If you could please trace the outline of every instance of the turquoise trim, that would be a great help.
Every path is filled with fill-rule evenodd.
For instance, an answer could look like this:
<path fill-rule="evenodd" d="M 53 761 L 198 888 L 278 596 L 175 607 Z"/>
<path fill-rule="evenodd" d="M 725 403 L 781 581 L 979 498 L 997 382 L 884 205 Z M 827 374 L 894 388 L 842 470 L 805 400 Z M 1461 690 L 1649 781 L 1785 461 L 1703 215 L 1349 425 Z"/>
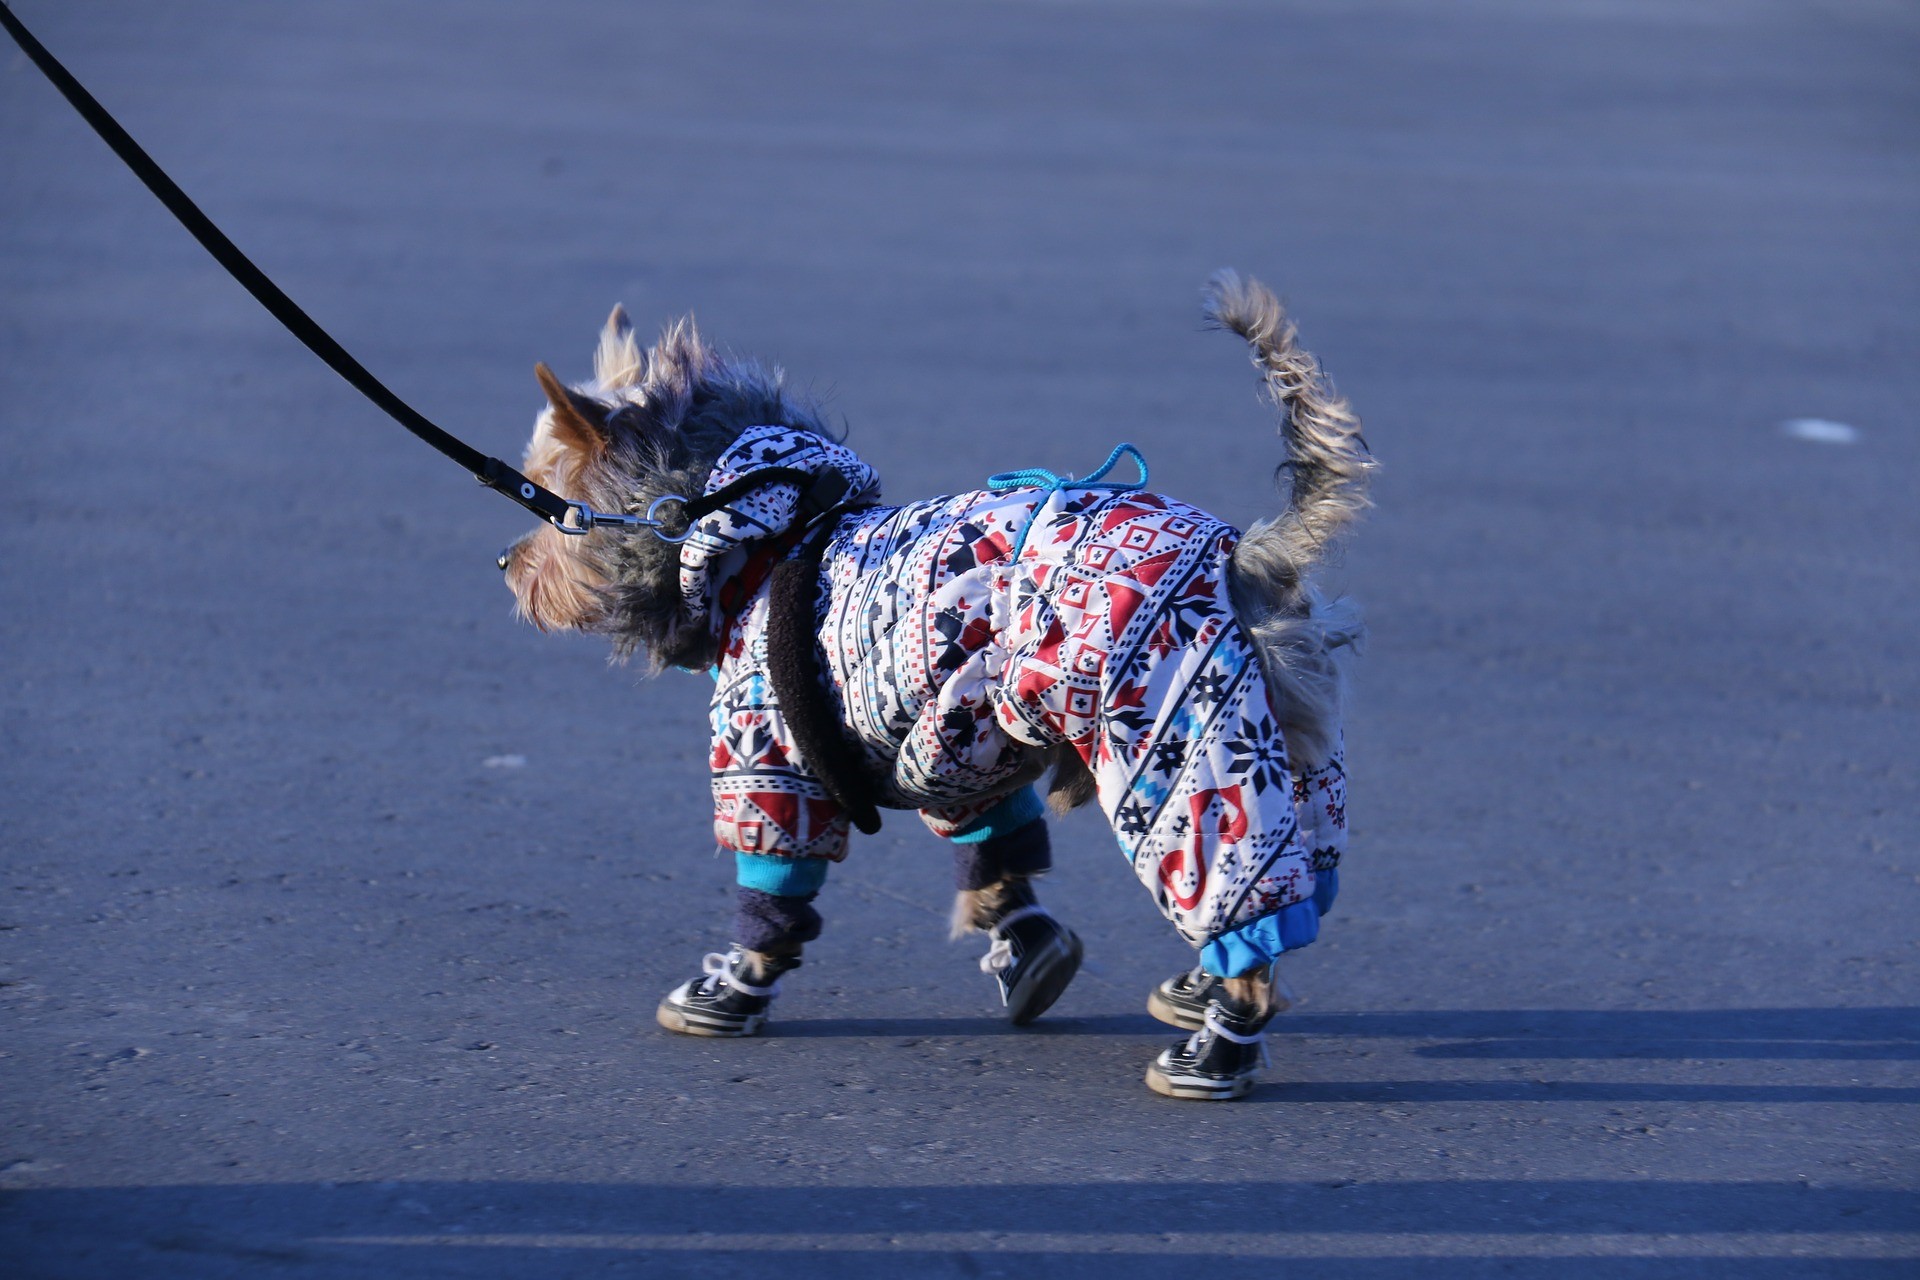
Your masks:
<path fill-rule="evenodd" d="M 962 844 L 980 843 L 992 838 L 1009 834 L 1045 816 L 1045 805 L 1032 786 L 1027 786 L 1007 796 L 985 814 L 948 838 L 952 842 Z"/>
<path fill-rule="evenodd" d="M 1038 487 L 1055 493 L 1074 488 L 1122 491 L 1145 488 L 1148 482 L 1148 466 L 1140 450 L 1130 443 L 1123 443 L 1115 447 L 1101 467 L 1084 479 L 1077 480 L 1070 476 L 1062 477 L 1043 468 L 1032 468 L 996 474 L 988 479 L 988 488 L 996 492 L 1026 487 Z M 1131 457 L 1141 473 L 1137 482 L 1127 483 L 1103 479 L 1124 457 Z M 1018 560 L 1034 521 L 1030 519 L 1023 527 L 1010 556 L 1010 560 Z"/>
<path fill-rule="evenodd" d="M 1318 936 L 1320 918 L 1330 910 L 1338 893 L 1338 869 L 1329 869 L 1317 875 L 1315 892 L 1311 898 L 1299 901 L 1207 943 L 1200 951 L 1200 964 L 1207 973 L 1223 977 L 1237 976 L 1272 963 L 1280 954 L 1310 945 Z"/>
<path fill-rule="evenodd" d="M 1338 895 L 1339 887 L 1339 874 L 1336 866 L 1316 874 L 1316 890 L 1311 900 L 1318 914 L 1323 917 L 1330 912 Z"/>
<path fill-rule="evenodd" d="M 735 852 L 737 882 L 740 886 L 777 896 L 800 897 L 818 892 L 824 884 L 830 863 L 827 859 L 779 857 Z"/>

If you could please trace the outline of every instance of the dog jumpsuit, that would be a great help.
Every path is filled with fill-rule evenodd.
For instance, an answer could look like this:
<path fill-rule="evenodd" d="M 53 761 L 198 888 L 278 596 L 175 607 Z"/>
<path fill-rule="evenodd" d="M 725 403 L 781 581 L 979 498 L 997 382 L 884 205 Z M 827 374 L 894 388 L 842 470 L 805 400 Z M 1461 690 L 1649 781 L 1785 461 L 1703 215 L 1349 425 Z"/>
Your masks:
<path fill-rule="evenodd" d="M 1145 491 L 1064 487 L 972 492 L 840 516 L 823 551 L 817 606 L 818 640 L 843 730 L 856 743 L 886 807 L 917 809 L 933 832 L 950 838 L 1013 808 L 1026 813 L 1045 750 L 1067 743 L 1094 773 L 1099 803 L 1137 877 L 1210 969 L 1232 973 L 1311 941 L 1336 886 L 1335 868 L 1345 845 L 1345 775 L 1340 752 L 1314 769 L 1292 770 L 1258 659 L 1230 604 L 1226 571 L 1238 532 L 1201 510 Z M 801 497 L 798 484 L 769 483 L 700 520 L 681 551 L 682 597 L 723 638 L 712 707 L 712 775 L 718 843 L 753 858 L 841 860 L 847 849 L 848 819 L 799 757 L 773 697 L 766 664 L 767 567 L 792 546 Z M 757 427 L 742 434 L 711 472 L 709 494 L 759 468 L 838 469 L 855 498 L 878 495 L 874 471 L 843 445 L 788 427 Z"/>

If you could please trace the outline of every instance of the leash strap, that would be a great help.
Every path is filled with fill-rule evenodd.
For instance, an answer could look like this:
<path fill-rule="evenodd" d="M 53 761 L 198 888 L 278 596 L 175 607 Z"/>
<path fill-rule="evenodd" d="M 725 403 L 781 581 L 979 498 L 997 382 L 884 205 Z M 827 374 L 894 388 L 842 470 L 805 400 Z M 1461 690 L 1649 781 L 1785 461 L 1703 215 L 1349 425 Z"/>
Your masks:
<path fill-rule="evenodd" d="M 774 466 L 751 471 L 712 493 L 693 498 L 671 493 L 654 500 L 644 518 L 632 515 L 616 517 L 588 510 L 595 520 L 639 525 L 650 528 L 660 540 L 676 545 L 690 540 L 696 524 L 704 517 L 720 510 L 743 495 L 773 484 L 792 484 L 800 490 L 798 515 L 803 523 L 795 527 L 803 529 L 827 513 L 842 509 L 849 484 L 845 476 L 833 469 L 816 474 L 797 468 Z M 658 517 L 661 507 L 669 503 L 679 503 L 682 509 L 677 522 Z M 670 522 L 680 526 L 679 534 L 665 532 Z"/>
<path fill-rule="evenodd" d="M 801 490 L 801 514 L 810 518 L 823 513 L 838 504 L 848 488 L 848 481 L 838 471 L 830 469 L 817 474 L 797 468 L 774 466 L 754 470 L 713 492 L 684 502 L 683 519 L 689 527 L 705 516 L 721 509 L 738 498 L 765 486 L 783 483 L 793 484 Z"/>
<path fill-rule="evenodd" d="M 570 534 L 585 534 L 597 524 L 644 525 L 641 519 L 595 512 L 584 503 L 571 502 L 538 485 L 501 460 L 481 453 L 428 420 L 379 381 L 246 257 L 45 47 L 24 27 L 5 4 L 0 1 L 0 24 L 101 138 L 196 239 L 281 324 L 334 371 L 406 429 L 474 475 L 478 481 Z"/>

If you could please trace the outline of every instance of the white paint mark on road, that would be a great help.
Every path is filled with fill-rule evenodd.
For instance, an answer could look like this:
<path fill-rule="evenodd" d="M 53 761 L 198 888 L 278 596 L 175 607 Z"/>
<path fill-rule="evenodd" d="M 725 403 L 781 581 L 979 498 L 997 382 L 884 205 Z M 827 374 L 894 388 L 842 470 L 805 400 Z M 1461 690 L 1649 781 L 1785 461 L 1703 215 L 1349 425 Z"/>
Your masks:
<path fill-rule="evenodd" d="M 1832 444 L 1852 444 L 1858 440 L 1859 434 L 1857 429 L 1847 424 L 1819 418 L 1796 418 L 1782 423 L 1782 430 L 1788 435 L 1798 439 L 1814 442 Z"/>
<path fill-rule="evenodd" d="M 1185 1256 L 1221 1254 L 1251 1260 L 1275 1257 L 1374 1259 L 1443 1258 L 1668 1258 L 1691 1261 L 1701 1258 L 1899 1259 L 1920 1257 L 1920 1232 L 1893 1230 L 1873 1232 L 1812 1230 L 1696 1232 L 1310 1232 L 1102 1233 L 1018 1231 L 889 1231 L 877 1233 L 797 1232 L 685 1233 L 684 1227 L 663 1227 L 651 1233 L 586 1234 L 445 1232 L 435 1235 L 357 1235 L 312 1237 L 316 1243 L 350 1247 L 508 1249 L 529 1252 L 535 1249 L 617 1251 L 673 1256 L 709 1252 L 797 1255 L 805 1252 L 880 1253 L 909 1250 L 921 1255 L 962 1252 L 990 1258 L 999 1253 L 1081 1256 Z"/>
<path fill-rule="evenodd" d="M 494 769 L 516 769 L 524 767 L 528 761 L 524 755 L 514 754 L 506 754 L 489 757 L 482 761 L 483 767 Z"/>

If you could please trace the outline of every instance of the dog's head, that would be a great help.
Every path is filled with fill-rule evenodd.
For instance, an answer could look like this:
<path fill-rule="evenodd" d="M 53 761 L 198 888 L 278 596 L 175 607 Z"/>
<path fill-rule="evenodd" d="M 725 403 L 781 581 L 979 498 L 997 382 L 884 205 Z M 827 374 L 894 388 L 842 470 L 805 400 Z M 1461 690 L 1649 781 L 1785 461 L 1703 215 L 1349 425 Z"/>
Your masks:
<path fill-rule="evenodd" d="M 549 402 L 538 418 L 521 469 L 528 478 L 563 497 L 603 511 L 646 513 L 660 497 L 701 495 L 714 464 L 744 429 L 761 425 L 782 425 L 827 436 L 814 411 L 785 395 L 779 372 L 719 354 L 703 343 L 690 317 L 668 326 L 654 346 L 642 352 L 624 310 L 616 307 L 599 339 L 591 382 L 567 387 L 542 363 L 535 371 Z M 700 667 L 711 660 L 714 641 L 704 618 L 690 618 L 679 591 L 679 548 L 645 531 L 600 530 L 574 537 L 543 524 L 520 539 L 501 558 L 520 615 L 544 630 L 582 630 L 608 636 L 621 656 L 644 651 L 654 666 Z"/>

